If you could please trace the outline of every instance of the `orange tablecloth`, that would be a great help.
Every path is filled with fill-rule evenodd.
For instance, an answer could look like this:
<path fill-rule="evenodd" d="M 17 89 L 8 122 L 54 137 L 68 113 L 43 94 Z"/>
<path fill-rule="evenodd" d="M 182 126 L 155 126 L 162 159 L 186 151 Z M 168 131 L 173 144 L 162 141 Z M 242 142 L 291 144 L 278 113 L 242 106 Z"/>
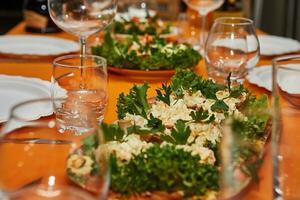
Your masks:
<path fill-rule="evenodd" d="M 37 77 L 46 80 L 50 80 L 51 74 L 52 73 L 51 68 L 51 61 L 47 62 L 31 62 L 5 61 L 1 61 L 0 57 L 0 74 L 16 75 L 20 75 L 30 77 Z M 264 162 L 261 168 L 259 173 L 260 177 L 260 182 L 257 184 L 252 184 L 241 198 L 247 200 L 267 200 L 272 198 L 272 190 L 271 179 L 272 171 L 270 151 L 267 151 Z M 127 92 L 134 82 L 127 79 L 126 77 L 109 74 L 109 102 L 107 110 L 105 117 L 105 122 L 112 122 L 117 119 L 116 112 L 116 100 L 119 93 L 123 92 Z M 24 31 L 24 23 L 21 23 L 7 33 L 9 34 L 29 34 Z M 261 88 L 259 88 L 246 82 L 246 85 L 253 93 L 258 94 L 265 93 L 270 94 L 269 92 Z M 68 34 L 61 32 L 62 33 L 48 34 L 48 36 L 52 36 L 77 40 L 77 38 Z M 197 72 L 202 75 L 206 76 L 206 73 L 203 60 L 202 60 L 197 67 Z M 151 88 L 148 95 L 151 96 L 155 94 L 155 89 L 162 84 L 159 82 L 150 83 Z M 262 58 L 259 64 L 271 64 L 271 59 L 269 58 Z"/>

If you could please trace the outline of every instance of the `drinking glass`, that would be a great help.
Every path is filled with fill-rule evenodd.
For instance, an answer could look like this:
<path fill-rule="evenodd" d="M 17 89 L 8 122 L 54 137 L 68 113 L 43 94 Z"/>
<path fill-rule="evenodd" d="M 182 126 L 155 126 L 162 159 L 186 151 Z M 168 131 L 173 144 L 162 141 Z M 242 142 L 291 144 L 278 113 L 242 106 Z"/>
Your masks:
<path fill-rule="evenodd" d="M 231 80 L 235 83 L 242 83 L 248 71 L 254 67 L 259 60 L 260 49 L 258 40 L 252 20 L 246 18 L 234 17 L 223 17 L 215 20 L 215 21 L 211 29 L 206 43 L 205 60 L 208 76 L 218 82 L 226 82 L 226 78 L 231 72 Z"/>
<path fill-rule="evenodd" d="M 89 125 L 88 114 L 87 116 L 88 111 L 85 106 L 87 106 L 93 111 L 98 122 L 101 123 L 104 117 L 105 109 L 107 105 L 108 98 L 107 85 L 107 71 L 106 60 L 102 57 L 91 55 L 79 56 L 81 55 L 69 55 L 65 56 L 59 57 L 53 61 L 53 72 L 51 80 L 52 81 L 51 94 L 53 98 L 63 98 L 64 101 L 58 103 L 54 103 L 54 105 L 59 131 L 64 132 L 68 130 L 72 130 L 80 134 L 90 131 L 91 126 Z"/>
<path fill-rule="evenodd" d="M 177 20 L 178 36 L 178 41 L 181 43 L 187 43 L 191 45 L 195 50 L 199 50 L 200 52 L 199 39 L 199 29 L 195 24 L 196 19 L 197 21 L 197 16 L 193 15 L 190 15 L 186 13 L 180 13 Z"/>
<path fill-rule="evenodd" d="M 50 15 L 55 24 L 63 30 L 72 34 L 76 35 L 80 37 L 81 55 L 85 55 L 86 51 L 86 43 L 87 37 L 98 32 L 102 30 L 109 25 L 112 21 L 116 13 L 117 9 L 117 0 L 48 0 L 48 7 Z"/>
<path fill-rule="evenodd" d="M 209 12 L 213 11 L 220 7 L 224 2 L 224 0 L 184 0 L 185 3 L 191 8 L 197 11 L 201 17 L 201 24 L 200 41 L 200 45 L 201 49 L 200 52 L 203 56 L 204 54 L 206 38 L 206 33 L 205 35 L 206 29 L 206 16 L 207 16 Z"/>
<path fill-rule="evenodd" d="M 283 199 L 288 200 L 300 199 L 300 192 L 299 188 L 300 182 L 300 157 L 299 153 L 300 135 L 299 136 L 300 126 L 299 122 L 300 118 L 300 55 L 289 56 L 276 58 L 273 61 L 273 91 L 272 95 L 273 99 L 273 110 L 274 114 L 273 118 L 272 139 L 273 174 L 273 199 L 279 200 Z"/>
<path fill-rule="evenodd" d="M 128 11 L 129 17 L 138 17 L 142 19 L 147 17 L 148 16 L 153 16 L 156 14 L 157 6 L 156 1 L 150 0 L 131 0 L 128 7 Z"/>
<path fill-rule="evenodd" d="M 53 101 L 57 103 L 62 100 L 60 99 L 41 99 L 28 101 L 18 104 L 12 108 L 9 120 L 1 127 L 0 148 L 0 193 L 1 199 L 36 200 L 42 199 L 61 200 L 67 200 L 71 199 L 78 200 L 84 200 L 95 199 L 96 196 L 91 196 L 91 194 L 79 187 L 71 186 L 66 175 L 68 163 L 67 160 L 68 156 L 80 147 L 82 138 L 73 134 L 62 134 L 57 131 L 55 117 L 52 112 L 48 112 L 50 107 L 53 112 Z M 104 198 L 108 190 L 108 160 L 103 157 L 100 167 L 102 169 L 98 179 L 102 181 L 98 188 L 100 200 Z M 97 131 L 97 124 L 95 120 L 93 133 Z M 83 166 L 89 168 L 91 163 L 88 163 Z M 103 142 L 99 136 L 99 143 Z"/>

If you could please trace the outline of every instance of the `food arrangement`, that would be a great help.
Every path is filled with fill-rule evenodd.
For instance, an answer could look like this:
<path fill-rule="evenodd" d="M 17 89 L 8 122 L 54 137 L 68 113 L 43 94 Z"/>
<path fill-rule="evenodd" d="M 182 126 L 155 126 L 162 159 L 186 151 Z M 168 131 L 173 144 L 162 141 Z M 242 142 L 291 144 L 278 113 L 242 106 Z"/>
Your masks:
<path fill-rule="evenodd" d="M 115 20 L 113 27 L 113 32 L 116 34 L 137 35 L 162 35 L 171 34 L 172 32 L 171 28 L 171 24 L 167 24 L 165 23 L 156 16 L 149 16 L 143 19 L 137 17 L 133 17 L 129 19 L 122 18 L 119 20 Z"/>
<path fill-rule="evenodd" d="M 134 35 L 124 40 L 120 41 L 116 40 L 108 33 L 107 33 L 102 44 L 92 47 L 91 51 L 94 55 L 98 55 L 103 57 L 107 59 L 108 66 L 118 68 L 127 69 L 150 70 L 167 70 L 181 68 L 179 69 L 191 68 L 197 65 L 201 57 L 199 53 L 187 44 L 180 44 L 176 42 L 170 42 L 163 38 L 157 37 L 158 36 L 152 37 L 148 36 L 138 37 Z"/>
<path fill-rule="evenodd" d="M 268 107 L 267 95 L 257 98 L 241 85 L 237 86 L 231 86 L 229 75 L 227 85 L 220 85 L 205 79 L 188 70 L 178 70 L 176 75 L 172 77 L 170 85 L 162 84 L 162 87 L 156 90 L 157 94 L 154 98 L 147 98 L 148 84 L 134 85 L 127 94 L 121 93 L 118 98 L 117 111 L 119 120 L 114 124 L 103 124 L 102 128 L 106 143 L 98 144 L 98 134 L 92 135 L 83 140 L 83 146 L 80 154 L 75 152 L 69 156 L 67 171 L 69 178 L 76 183 L 84 187 L 90 177 L 95 177 L 99 168 L 98 164 L 104 155 L 110 155 L 111 181 L 111 195 L 116 199 L 136 199 L 132 197 L 149 199 L 158 194 L 163 199 L 216 199 L 219 190 L 220 170 L 220 144 L 223 136 L 222 123 L 227 119 L 232 118 L 232 128 L 243 142 L 233 148 L 234 167 L 239 173 L 240 180 L 248 183 L 250 179 L 257 180 L 256 172 L 261 161 L 261 157 L 268 134 L 267 127 L 269 116 L 262 111 Z M 84 165 L 73 165 L 77 160 L 83 160 Z M 237 192 L 244 188 L 237 188 Z"/>

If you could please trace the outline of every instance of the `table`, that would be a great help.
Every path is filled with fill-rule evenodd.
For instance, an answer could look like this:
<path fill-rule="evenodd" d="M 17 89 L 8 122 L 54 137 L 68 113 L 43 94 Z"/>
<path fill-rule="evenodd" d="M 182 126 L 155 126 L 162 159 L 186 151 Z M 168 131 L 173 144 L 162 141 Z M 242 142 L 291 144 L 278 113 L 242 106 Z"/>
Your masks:
<path fill-rule="evenodd" d="M 27 62 L 9 61 L 3 60 L 2 62 L 0 57 L 0 74 L 15 75 L 20 75 L 30 77 L 37 77 L 46 80 L 50 80 L 52 69 L 51 61 L 44 62 Z M 271 157 L 269 149 L 267 147 L 264 162 L 259 171 L 260 181 L 258 184 L 253 184 L 249 187 L 247 189 L 239 199 L 252 200 L 265 200 L 272 199 L 272 172 Z M 105 116 L 105 122 L 109 123 L 113 122 L 117 119 L 116 112 L 116 102 L 118 95 L 122 92 L 128 92 L 129 88 L 131 88 L 134 82 L 129 80 L 125 77 L 111 74 L 109 74 L 109 82 L 108 86 L 109 90 L 109 101 L 107 109 Z M 270 92 L 262 88 L 260 88 L 250 84 L 246 80 L 245 86 L 251 90 L 255 94 L 260 94 L 265 93 L 270 96 Z M 24 31 L 25 24 L 22 22 L 12 29 L 8 34 L 30 34 Z M 49 34 L 46 36 L 51 36 L 77 40 L 77 38 L 73 36 L 63 32 L 59 33 Z M 155 93 L 155 88 L 161 86 L 161 82 L 151 82 L 149 91 L 148 95 L 152 97 Z M 201 75 L 206 76 L 206 72 L 203 59 L 199 64 L 196 69 L 197 73 Z M 259 64 L 262 65 L 267 64 L 271 64 L 271 58 L 261 58 Z M 135 83 L 141 83 L 140 81 Z"/>

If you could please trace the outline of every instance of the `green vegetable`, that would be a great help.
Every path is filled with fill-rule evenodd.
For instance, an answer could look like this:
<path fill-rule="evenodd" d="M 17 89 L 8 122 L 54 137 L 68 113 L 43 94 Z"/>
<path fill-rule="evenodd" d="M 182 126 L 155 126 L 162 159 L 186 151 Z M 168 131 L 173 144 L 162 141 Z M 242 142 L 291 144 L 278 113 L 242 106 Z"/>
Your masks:
<path fill-rule="evenodd" d="M 229 108 L 227 104 L 222 100 L 216 100 L 216 102 L 211 106 L 211 110 L 215 112 L 224 112 L 228 111 Z"/>
<path fill-rule="evenodd" d="M 160 132 L 164 132 L 165 128 L 166 127 L 162 124 L 162 120 L 159 119 L 152 116 L 154 115 L 150 114 L 150 118 L 148 120 L 147 127 L 151 128 L 151 131 L 154 133 Z"/>
<path fill-rule="evenodd" d="M 199 90 L 200 90 L 204 97 L 208 98 L 209 99 L 217 99 L 216 96 L 216 92 L 220 90 L 224 90 L 226 87 L 223 85 L 217 84 L 215 83 L 211 80 L 206 80 L 198 76 L 198 75 L 191 71 L 187 70 L 182 70 L 178 69 L 176 73 L 172 78 L 171 86 L 172 90 L 179 98 L 183 96 L 183 92 L 186 90 L 191 92 L 195 92 Z"/>
<path fill-rule="evenodd" d="M 147 98 L 147 91 L 149 87 L 147 83 L 142 84 L 144 85 L 134 85 L 130 90 L 129 94 L 127 96 L 123 93 L 120 94 L 117 101 L 117 107 L 118 117 L 119 119 L 123 119 L 126 115 L 126 113 L 134 114 L 144 116 L 142 117 L 147 118 L 147 111 L 149 110 L 150 106 L 148 103 Z"/>
<path fill-rule="evenodd" d="M 118 141 L 122 142 L 124 138 L 125 134 L 125 132 L 116 124 L 108 124 L 102 123 L 101 127 L 102 127 L 104 138 L 106 142 L 113 141 Z"/>
<path fill-rule="evenodd" d="M 172 91 L 171 87 L 164 84 L 162 84 L 162 88 L 158 89 L 156 89 L 157 95 L 157 97 L 156 98 L 161 101 L 162 101 L 168 105 L 170 106 L 170 96 L 172 92 Z M 162 90 L 164 93 L 164 94 L 161 92 Z"/>
<path fill-rule="evenodd" d="M 175 128 L 172 128 L 171 132 L 171 136 L 170 136 L 166 134 L 161 135 L 161 139 L 167 142 L 174 144 L 186 144 L 189 137 L 191 133 L 191 131 L 189 127 L 184 124 L 186 123 L 182 120 L 177 120 L 176 125 L 175 123 Z"/>
<path fill-rule="evenodd" d="M 143 135 L 147 135 L 153 132 L 150 131 L 152 130 L 141 128 L 141 127 L 137 125 L 133 125 L 133 126 L 127 128 L 128 135 L 129 134 L 136 134 Z"/>
<path fill-rule="evenodd" d="M 130 195 L 136 193 L 140 193 L 148 191 L 164 191 L 168 192 L 183 191 L 186 197 L 195 195 L 198 196 L 203 195 L 210 190 L 218 190 L 218 170 L 216 166 L 205 164 L 199 164 L 200 158 L 197 154 L 193 156 L 189 153 L 181 149 L 177 149 L 174 145 L 166 145 L 162 147 L 155 143 L 154 145 L 145 151 L 131 159 L 128 164 L 119 165 L 114 154 L 111 158 L 111 185 L 113 190 L 124 195 Z"/>
<path fill-rule="evenodd" d="M 182 68 L 188 68 L 193 67 L 198 64 L 201 57 L 199 53 L 195 50 L 190 47 L 186 44 L 180 44 L 167 42 L 165 39 L 157 37 L 147 41 L 145 44 L 140 42 L 139 38 L 135 36 L 130 37 L 123 41 L 117 41 L 112 39 L 111 35 L 107 33 L 102 44 L 91 48 L 92 54 L 101 56 L 107 58 L 107 64 L 114 67 L 130 69 L 153 70 L 157 70 Z M 184 46 L 184 48 L 180 47 Z"/>
<path fill-rule="evenodd" d="M 197 111 L 192 111 L 190 115 L 195 122 L 201 122 L 210 123 L 214 121 L 215 120 L 215 116 L 213 113 L 210 117 L 208 111 L 204 111 L 202 107 Z"/>
<path fill-rule="evenodd" d="M 145 35 L 147 34 L 152 35 L 163 34 L 167 34 L 171 33 L 170 25 L 168 25 L 163 28 L 158 24 L 158 16 L 150 17 L 151 16 L 147 17 L 145 21 L 143 20 L 132 19 L 130 20 L 123 18 L 119 21 L 115 21 L 113 29 L 114 33 L 123 34 L 127 34 L 134 35 L 132 34 L 141 35 Z"/>

